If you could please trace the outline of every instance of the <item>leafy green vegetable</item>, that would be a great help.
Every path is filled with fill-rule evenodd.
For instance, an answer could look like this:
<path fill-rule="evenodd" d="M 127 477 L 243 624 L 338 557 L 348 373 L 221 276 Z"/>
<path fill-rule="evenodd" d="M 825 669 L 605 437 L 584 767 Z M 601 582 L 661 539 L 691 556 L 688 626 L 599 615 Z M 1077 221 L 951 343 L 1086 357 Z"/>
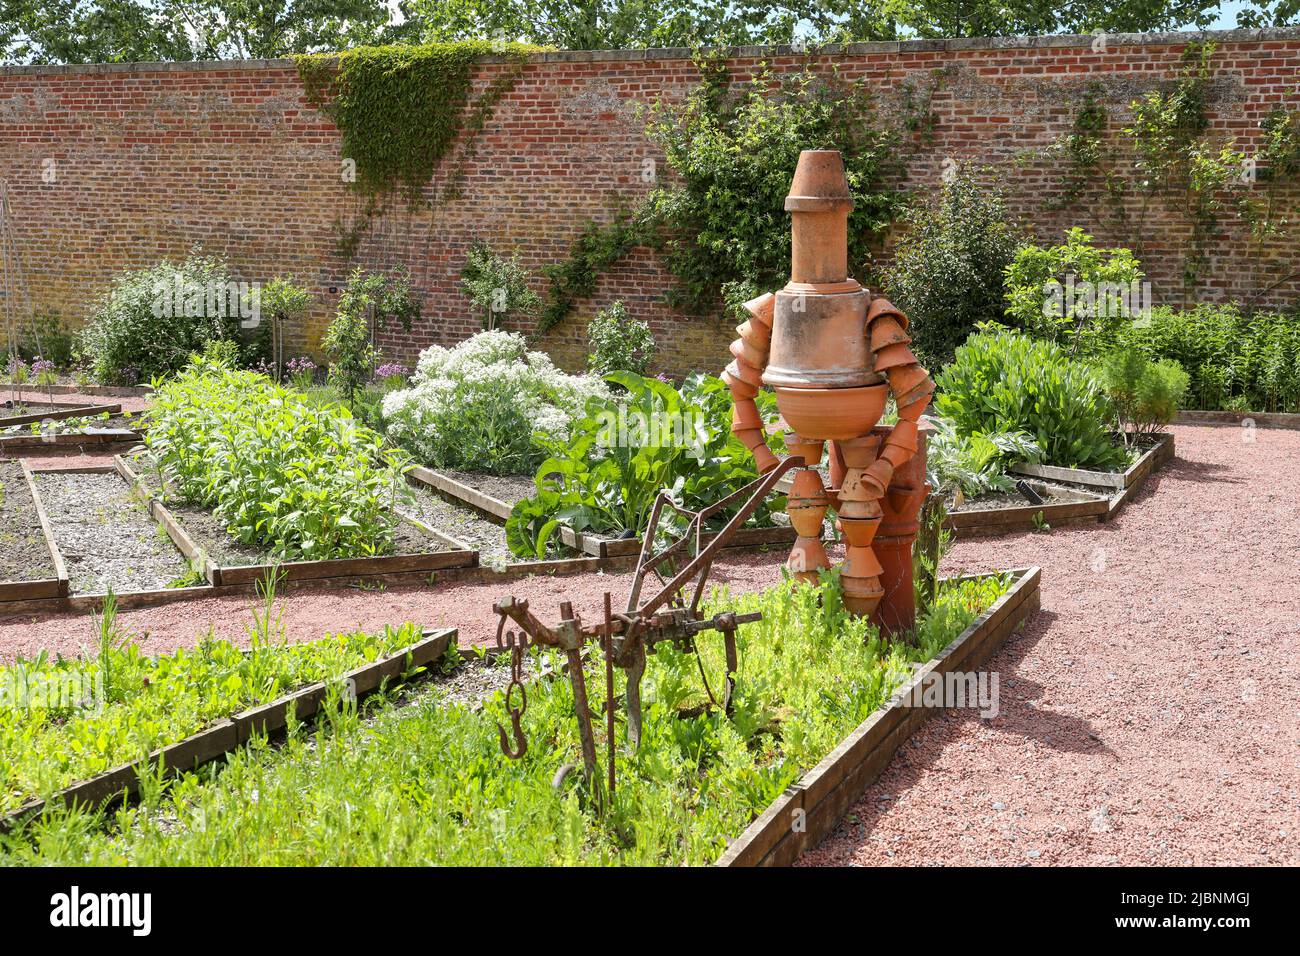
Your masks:
<path fill-rule="evenodd" d="M 578 531 L 606 535 L 643 531 L 656 496 L 665 489 L 678 504 L 693 511 L 716 502 L 758 477 L 751 453 L 731 433 L 732 400 L 724 381 L 714 376 L 693 375 L 678 389 L 662 381 L 625 371 L 608 374 L 605 380 L 626 390 L 624 395 L 589 398 L 584 416 L 573 423 L 569 437 L 562 440 L 536 434 L 550 454 L 536 471 L 537 494 L 516 504 L 507 523 L 507 542 L 517 556 L 544 557 L 560 524 Z M 784 506 L 782 497 L 770 497 L 751 519 L 758 526 L 770 524 L 772 512 Z M 776 421 L 775 399 L 768 393 L 759 393 L 760 410 L 766 422 Z M 715 518 L 719 527 L 731 514 L 725 511 Z"/>
<path fill-rule="evenodd" d="M 237 539 L 264 547 L 277 557 L 296 560 L 370 556 L 390 552 L 398 519 L 391 503 L 407 490 L 403 475 L 409 465 L 407 455 L 384 447 L 383 438 L 356 422 L 343 406 L 319 406 L 255 373 L 235 370 L 199 357 L 173 380 L 155 383 L 146 441 L 165 479 L 184 499 L 211 508 Z"/>

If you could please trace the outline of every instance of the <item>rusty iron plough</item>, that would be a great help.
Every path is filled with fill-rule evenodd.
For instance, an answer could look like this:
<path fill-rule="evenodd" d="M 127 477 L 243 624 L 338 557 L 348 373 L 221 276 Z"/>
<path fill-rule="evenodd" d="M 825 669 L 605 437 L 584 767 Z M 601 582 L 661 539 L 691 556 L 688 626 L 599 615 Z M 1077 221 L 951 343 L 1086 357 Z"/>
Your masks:
<path fill-rule="evenodd" d="M 605 786 L 611 796 L 615 788 L 616 702 L 614 668 L 626 671 L 625 705 L 628 743 L 633 750 L 639 745 L 642 721 L 641 685 L 648 654 L 664 641 L 693 652 L 697 635 L 712 630 L 722 633 L 727 669 L 720 702 L 714 697 L 701 665 L 700 672 L 710 699 L 730 714 L 738 663 L 737 628 L 760 619 L 762 614 L 724 612 L 705 617 L 700 610 L 713 559 L 789 471 L 803 463 L 798 457 L 788 457 L 768 473 L 707 508 L 696 511 L 684 510 L 662 491 L 655 500 L 624 611 L 615 611 L 610 593 L 605 593 L 602 619 L 596 623 L 585 623 L 567 600 L 561 604 L 561 620 L 553 626 L 546 625 L 531 612 L 527 601 L 510 597 L 493 605 L 498 616 L 497 647 L 511 656 L 511 681 L 505 698 L 512 729 L 499 726 L 502 751 L 515 760 L 528 751 L 522 721 L 528 703 L 523 680 L 524 656 L 529 645 L 555 648 L 565 654 L 580 735 L 584 771 L 589 782 L 599 782 L 593 714 L 589 705 L 583 651 L 588 642 L 600 645 L 604 658 L 606 736 L 608 741 Z M 659 526 L 666 508 L 688 521 L 685 533 L 656 551 Z M 723 528 L 705 544 L 706 522 L 740 501 L 744 502 Z M 643 600 L 645 585 L 653 577 L 659 589 Z M 507 621 L 516 624 L 519 632 L 506 629 Z M 686 556 L 690 558 L 679 570 L 676 563 Z"/>

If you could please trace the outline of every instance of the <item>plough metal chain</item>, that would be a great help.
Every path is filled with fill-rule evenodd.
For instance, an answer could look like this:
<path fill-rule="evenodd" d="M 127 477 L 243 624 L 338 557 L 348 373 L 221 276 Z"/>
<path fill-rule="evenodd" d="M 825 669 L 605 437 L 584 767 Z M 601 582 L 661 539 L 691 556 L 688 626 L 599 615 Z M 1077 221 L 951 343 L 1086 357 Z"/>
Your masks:
<path fill-rule="evenodd" d="M 527 645 L 526 634 L 507 631 L 505 644 L 502 643 L 502 634 L 507 618 L 502 614 L 499 623 L 497 637 L 497 647 L 503 649 L 508 648 L 511 656 L 511 678 L 506 691 L 505 702 L 509 715 L 515 744 L 512 748 L 506 729 L 498 722 L 501 749 L 506 756 L 512 759 L 520 759 L 526 754 L 528 745 L 521 723 L 527 708 L 527 696 L 522 674 L 524 655 Z M 513 706 L 516 689 L 519 697 L 519 706 Z"/>

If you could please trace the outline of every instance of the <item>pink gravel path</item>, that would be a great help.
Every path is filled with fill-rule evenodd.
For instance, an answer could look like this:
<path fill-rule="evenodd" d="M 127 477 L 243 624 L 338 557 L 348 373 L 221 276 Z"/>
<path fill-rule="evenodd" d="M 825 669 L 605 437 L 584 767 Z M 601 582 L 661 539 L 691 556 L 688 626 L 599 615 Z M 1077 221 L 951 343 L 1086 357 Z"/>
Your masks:
<path fill-rule="evenodd" d="M 952 710 L 930 722 L 905 746 L 833 835 L 803 860 L 806 865 L 1089 864 L 1296 864 L 1300 823 L 1300 664 L 1300 515 L 1295 482 L 1300 460 L 1300 432 L 1259 429 L 1248 444 L 1238 426 L 1175 428 L 1178 456 L 1109 524 L 957 543 L 948 562 L 956 570 L 1032 564 L 1042 566 L 1042 611 L 985 666 L 1001 675 L 1001 713 L 991 721 Z"/>

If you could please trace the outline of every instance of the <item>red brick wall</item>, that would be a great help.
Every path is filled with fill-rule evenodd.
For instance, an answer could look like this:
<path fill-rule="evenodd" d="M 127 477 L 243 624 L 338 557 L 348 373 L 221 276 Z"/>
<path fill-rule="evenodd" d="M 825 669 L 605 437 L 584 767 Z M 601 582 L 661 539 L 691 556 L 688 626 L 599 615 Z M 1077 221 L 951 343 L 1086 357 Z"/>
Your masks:
<path fill-rule="evenodd" d="M 215 64 L 148 64 L 0 69 L 0 176 L 6 177 L 34 304 L 78 324 L 117 271 L 182 254 L 194 244 L 228 257 L 241 278 L 254 281 L 292 273 L 318 296 L 311 320 L 293 334 L 295 350 L 313 350 L 351 265 L 336 254 L 335 220 L 350 221 L 359 204 L 341 180 L 338 131 L 307 104 L 293 64 L 271 61 Z M 610 218 L 613 201 L 640 193 L 642 160 L 653 155 L 634 108 L 660 94 L 680 97 L 698 78 L 689 57 L 671 51 L 545 54 L 529 63 L 482 133 L 459 200 L 416 211 L 399 209 L 376 223 L 360 246 L 357 261 L 370 267 L 406 264 L 424 298 L 424 319 L 411 335 L 388 335 L 384 343 L 390 357 L 410 359 L 428 342 L 456 342 L 479 327 L 457 285 L 467 246 L 481 237 L 502 253 L 517 249 L 531 270 L 562 260 L 585 220 Z M 1095 196 L 1062 211 L 1048 201 L 1060 192 L 1060 162 L 1044 151 L 1068 129 L 1086 87 L 1099 81 L 1116 132 L 1133 98 L 1176 75 L 1186 35 L 1108 38 L 1105 52 L 1093 52 L 1086 37 L 861 44 L 815 60 L 872 83 L 886 112 L 901 116 L 907 88 L 930 89 L 937 122 L 932 140 L 909 147 L 907 185 L 926 190 L 938 183 L 944 159 L 993 166 L 1005 176 L 1013 211 L 1044 238 L 1055 239 L 1070 225 L 1083 225 L 1105 242 L 1120 242 Z M 668 371 L 721 367 L 732 332 L 726 321 L 676 314 L 661 301 L 671 282 L 649 250 L 639 250 L 601 279 L 599 290 L 542 343 L 570 367 L 582 361 L 584 319 L 619 297 L 653 326 Z M 1213 129 L 1250 151 L 1266 110 L 1292 89 L 1300 72 L 1300 30 L 1219 33 L 1210 107 Z M 1238 232 L 1216 242 L 1201 293 L 1206 298 L 1242 297 L 1289 270 L 1295 243 L 1280 240 L 1261 255 L 1247 249 Z M 1160 232 L 1143 259 L 1159 302 L 1179 298 L 1185 227 L 1159 204 L 1149 213 Z M 764 58 L 784 69 L 804 62 L 788 50 L 738 49 L 732 67 L 740 78 Z M 1294 304 L 1300 284 L 1292 280 L 1276 288 L 1265 301 Z M 476 80 L 480 87 L 505 65 L 485 62 Z M 55 181 L 41 180 L 52 159 Z"/>

